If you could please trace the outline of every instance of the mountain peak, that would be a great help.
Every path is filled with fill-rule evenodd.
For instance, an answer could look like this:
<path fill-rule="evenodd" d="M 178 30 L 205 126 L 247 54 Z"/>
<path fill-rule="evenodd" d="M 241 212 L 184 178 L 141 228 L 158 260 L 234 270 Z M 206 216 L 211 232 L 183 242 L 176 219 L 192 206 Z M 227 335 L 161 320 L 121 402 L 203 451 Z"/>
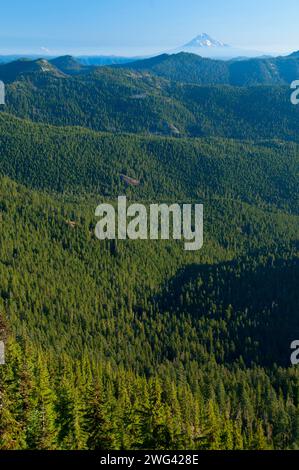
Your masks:
<path fill-rule="evenodd" d="M 64 76 L 54 65 L 50 64 L 47 60 L 43 59 L 32 60 L 24 59 L 19 59 L 12 62 L 5 64 L 0 64 L 0 79 L 5 82 L 9 83 L 15 80 L 20 76 L 39 73 L 48 74 L 56 76 Z"/>
<path fill-rule="evenodd" d="M 73 75 L 77 74 L 82 73 L 86 71 L 86 67 L 78 62 L 73 56 L 69 55 L 64 55 L 66 56 L 61 56 L 51 60 L 50 63 L 56 67 L 59 70 L 68 75 Z"/>
<path fill-rule="evenodd" d="M 227 45 L 220 41 L 214 39 L 206 33 L 202 33 L 197 36 L 184 46 L 185 47 L 207 48 L 215 48 L 230 47 Z"/>
<path fill-rule="evenodd" d="M 63 55 L 65 56 L 60 56 L 56 58 L 55 58 L 50 61 L 52 64 L 59 65 L 64 64 L 62 65 L 76 66 L 80 67 L 80 65 L 79 63 L 73 56 L 69 55 Z"/>

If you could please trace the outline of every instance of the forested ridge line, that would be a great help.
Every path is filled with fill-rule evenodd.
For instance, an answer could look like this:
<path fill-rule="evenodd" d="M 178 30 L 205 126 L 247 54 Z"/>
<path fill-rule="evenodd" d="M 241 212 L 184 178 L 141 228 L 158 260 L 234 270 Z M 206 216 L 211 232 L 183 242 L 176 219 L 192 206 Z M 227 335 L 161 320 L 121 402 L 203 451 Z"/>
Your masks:
<path fill-rule="evenodd" d="M 116 134 L 128 132 L 136 134 L 170 136 L 178 138 L 189 137 L 215 137 L 248 140 L 278 139 L 298 142 L 298 132 L 299 120 L 298 107 L 291 104 L 291 94 L 290 83 L 298 77 L 293 76 L 288 85 L 231 86 L 225 85 L 200 85 L 192 83 L 177 82 L 153 75 L 152 73 L 103 67 L 95 70 L 91 74 L 67 77 L 62 74 L 37 71 L 33 73 L 17 75 L 11 82 L 6 82 L 6 103 L 2 110 L 23 118 L 28 118 L 35 122 L 64 126 L 80 126 L 99 131 L 107 131 Z"/>

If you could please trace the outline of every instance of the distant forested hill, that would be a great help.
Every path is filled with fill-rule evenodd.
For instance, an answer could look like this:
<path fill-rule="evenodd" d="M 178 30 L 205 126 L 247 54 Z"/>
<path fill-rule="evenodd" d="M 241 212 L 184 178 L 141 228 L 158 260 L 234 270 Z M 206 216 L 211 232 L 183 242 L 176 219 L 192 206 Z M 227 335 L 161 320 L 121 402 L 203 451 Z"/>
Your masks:
<path fill-rule="evenodd" d="M 79 73 L 93 73 L 94 69 L 98 67 L 108 66 L 112 68 L 151 73 L 157 76 L 168 80 L 201 85 L 221 85 L 244 86 L 269 85 L 288 85 L 299 76 L 299 52 L 283 57 L 255 58 L 242 60 L 238 59 L 227 61 L 208 59 L 190 53 L 183 52 L 175 54 L 164 54 L 148 59 L 129 59 L 113 57 L 83 57 L 75 58 L 71 56 L 63 56 L 47 60 L 38 58 L 34 59 L 19 58 L 15 60 L 7 58 L 4 62 L 0 60 L 0 76 L 11 82 L 19 75 L 34 69 L 41 62 L 52 65 L 52 70 L 57 69 L 62 73 L 70 76 Z"/>
<path fill-rule="evenodd" d="M 84 126 L 95 130 L 119 133 L 134 133 L 197 137 L 212 136 L 257 140 L 265 139 L 298 140 L 299 116 L 299 107 L 291 104 L 289 86 L 265 86 L 243 87 L 218 85 L 214 86 L 203 86 L 173 82 L 158 77 L 150 73 L 123 69 L 99 68 L 89 73 L 82 71 L 82 66 L 76 68 L 71 60 L 64 60 L 64 71 L 68 68 L 72 68 L 72 76 L 66 75 L 49 63 L 49 69 L 45 71 L 45 64 L 25 62 L 25 71 L 20 74 L 10 70 L 13 75 L 6 87 L 6 105 L 1 109 L 23 118 L 28 118 L 35 121 L 64 126 L 69 125 Z"/>
<path fill-rule="evenodd" d="M 151 72 L 158 76 L 172 80 L 188 83 L 204 85 L 218 84 L 222 84 L 242 86 L 267 85 L 285 85 L 289 84 L 299 76 L 299 59 L 296 53 L 286 57 L 268 58 L 260 58 L 244 60 L 235 60 L 227 61 L 215 60 L 203 58 L 197 55 L 182 52 L 182 53 L 170 55 L 165 54 L 149 59 L 141 60 L 131 63 L 118 66 L 134 70 Z"/>

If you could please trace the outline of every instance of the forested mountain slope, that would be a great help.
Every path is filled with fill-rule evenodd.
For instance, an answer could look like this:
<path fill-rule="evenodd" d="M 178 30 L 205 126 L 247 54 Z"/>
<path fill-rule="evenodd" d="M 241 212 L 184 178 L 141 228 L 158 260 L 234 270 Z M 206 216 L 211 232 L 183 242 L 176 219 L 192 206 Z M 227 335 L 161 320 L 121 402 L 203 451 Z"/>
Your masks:
<path fill-rule="evenodd" d="M 299 372 L 290 365 L 291 343 L 299 334 L 298 303 L 298 237 L 299 233 L 298 160 L 298 107 L 291 105 L 287 78 L 296 72 L 297 57 L 275 60 L 276 87 L 269 70 L 269 61 L 218 64 L 188 55 L 159 57 L 129 68 L 81 68 L 69 57 L 51 63 L 27 61 L 0 66 L 0 77 L 6 81 L 6 104 L 0 115 L 0 338 L 5 341 L 6 364 L 0 366 L 0 449 L 157 449 L 237 450 L 246 449 L 299 449 Z M 130 202 L 204 204 L 204 245 L 201 251 L 187 253 L 180 241 L 99 241 L 95 236 L 95 208 L 102 202 L 116 203 L 117 196 L 125 194 Z M 221 73 L 230 84 L 233 77 L 238 77 L 238 85 L 254 85 L 271 81 L 271 86 L 221 86 Z M 121 175 L 127 175 L 140 181 L 137 187 L 126 186 Z M 199 78 L 213 78 L 215 85 L 203 86 Z M 188 83 L 178 82 L 186 71 Z"/>
<path fill-rule="evenodd" d="M 299 153 L 297 144 L 272 141 L 256 144 L 217 139 L 182 139 L 103 134 L 77 128 L 61 128 L 33 124 L 10 116 L 6 114 L 0 114 L 0 169 L 3 174 L 35 188 L 50 190 L 86 193 L 90 192 L 117 197 L 122 187 L 120 173 L 129 174 L 143 182 L 135 191 L 135 197 L 147 200 L 196 200 L 216 195 L 261 205 L 273 205 L 298 214 L 298 193 L 297 174 Z"/>
<path fill-rule="evenodd" d="M 298 444 L 298 375 L 295 370 L 273 368 L 273 364 L 287 365 L 288 341 L 298 330 L 297 295 L 293 289 L 298 275 L 298 252 L 295 242 L 298 235 L 298 217 L 262 210 L 224 200 L 214 204 L 208 209 L 204 250 L 194 254 L 186 254 L 181 244 L 174 242 L 100 242 L 94 236 L 94 205 L 75 199 L 55 198 L 27 189 L 2 177 L 0 187 L 1 225 L 0 243 L 1 315 L 7 325 L 6 365 L 0 368 L 1 403 L 5 410 L 0 419 L 0 447 L 6 449 L 30 448 L 47 449 L 87 448 L 92 449 L 176 449 L 245 449 L 296 448 Z M 265 252 L 256 253 L 264 246 Z"/>
<path fill-rule="evenodd" d="M 299 74 L 299 61 L 298 54 L 294 54 L 285 57 L 267 58 L 259 58 L 244 60 L 236 60 L 226 61 L 207 59 L 194 54 L 182 52 L 177 54 L 168 55 L 164 54 L 153 58 L 141 60 L 128 64 L 119 65 L 116 67 L 122 67 L 140 71 L 146 71 L 167 79 L 182 82 L 202 85 L 221 84 L 243 86 L 266 85 L 289 85 Z"/>
<path fill-rule="evenodd" d="M 80 73 L 92 74 L 98 65 L 107 67 L 111 63 L 111 68 L 143 72 L 149 72 L 158 77 L 164 78 L 168 80 L 201 85 L 231 85 L 235 86 L 278 85 L 289 85 L 299 74 L 299 61 L 298 52 L 284 57 L 255 58 L 240 60 L 238 59 L 227 61 L 204 58 L 192 53 L 181 52 L 176 54 L 163 54 L 147 59 L 129 59 L 125 61 L 117 58 L 105 58 L 91 59 L 77 58 L 67 55 L 48 60 L 42 59 L 19 59 L 5 63 L 0 63 L 0 76 L 7 81 L 14 81 L 17 77 L 39 70 L 43 66 L 45 72 L 59 73 L 71 76 Z"/>
<path fill-rule="evenodd" d="M 82 126 L 101 131 L 167 135 L 176 137 L 185 136 L 195 137 L 212 136 L 257 140 L 274 138 L 284 140 L 298 140 L 299 114 L 299 107 L 292 105 L 290 99 L 291 91 L 289 86 L 263 86 L 247 87 L 225 86 L 203 86 L 172 82 L 149 73 L 123 69 L 97 68 L 92 73 L 69 76 L 39 70 L 22 74 L 6 84 L 6 105 L 0 109 L 23 118 L 29 118 L 34 121 L 64 126 L 69 125 Z M 5 81 L 0 68 L 0 77 Z"/>

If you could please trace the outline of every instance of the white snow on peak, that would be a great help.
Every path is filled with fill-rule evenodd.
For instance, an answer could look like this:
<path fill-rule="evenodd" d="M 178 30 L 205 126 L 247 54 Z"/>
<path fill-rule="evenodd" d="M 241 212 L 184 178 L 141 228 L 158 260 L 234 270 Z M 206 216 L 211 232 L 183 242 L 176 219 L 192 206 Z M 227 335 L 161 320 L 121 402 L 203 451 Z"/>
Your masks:
<path fill-rule="evenodd" d="M 229 46 L 220 41 L 214 39 L 207 34 L 206 33 L 202 33 L 194 38 L 194 39 L 184 46 L 185 47 L 197 47 L 206 48 L 204 47 L 213 48 L 228 47 L 230 47 Z"/>

